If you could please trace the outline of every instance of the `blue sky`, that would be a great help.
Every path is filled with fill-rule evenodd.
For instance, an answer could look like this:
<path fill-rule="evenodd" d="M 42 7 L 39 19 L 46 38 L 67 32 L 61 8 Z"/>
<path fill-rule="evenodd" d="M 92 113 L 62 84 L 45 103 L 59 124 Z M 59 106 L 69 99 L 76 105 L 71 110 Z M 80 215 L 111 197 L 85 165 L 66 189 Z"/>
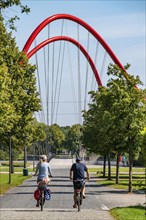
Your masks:
<path fill-rule="evenodd" d="M 25 42 L 33 30 L 46 18 L 54 14 L 61 13 L 66 13 L 74 15 L 80 18 L 85 21 L 95 29 L 104 39 L 110 46 L 115 53 L 123 64 L 127 62 L 131 64 L 131 69 L 134 74 L 142 74 L 145 70 L 144 62 L 145 60 L 145 37 L 146 31 L 145 27 L 146 17 L 146 2 L 142 0 L 137 1 L 133 0 L 112 1 L 110 0 L 106 1 L 94 0 L 95 1 L 89 0 L 84 1 L 82 0 L 72 0 L 74 1 L 66 0 L 58 0 L 60 1 L 55 0 L 37 1 L 31 0 L 29 1 L 22 1 L 23 3 L 28 5 L 31 9 L 31 12 L 26 16 L 21 14 L 21 18 L 19 22 L 17 22 L 18 31 L 16 34 L 16 40 L 21 49 L 25 43 Z M 19 13 L 18 8 L 15 12 Z M 143 80 L 146 79 L 142 76 Z"/>
<path fill-rule="evenodd" d="M 13 33 L 16 38 L 17 44 L 21 51 L 28 38 L 32 32 L 43 20 L 52 15 L 60 13 L 64 13 L 71 14 L 78 17 L 86 22 L 96 30 L 103 38 L 112 49 L 122 64 L 130 63 L 131 65 L 129 72 L 134 75 L 139 75 L 144 84 L 144 89 L 146 86 L 146 70 L 145 61 L 146 59 L 145 54 L 146 22 L 146 1 L 140 0 L 137 1 L 133 0 L 121 0 L 113 1 L 109 0 L 105 1 L 95 0 L 85 0 L 87 1 L 79 0 L 72 0 L 74 1 L 66 0 L 55 0 L 37 1 L 32 0 L 28 1 L 21 1 L 30 7 L 31 11 L 28 15 L 21 15 L 17 8 L 12 8 L 11 13 L 16 13 L 20 16 L 20 20 L 17 23 L 17 33 Z M 72 25 L 69 25 L 69 33 L 74 37 L 75 34 Z M 59 28 L 57 23 L 52 33 L 56 34 Z M 86 40 L 84 32 L 80 37 L 83 41 L 87 41 L 87 37 Z M 74 121 L 72 119 L 66 119 L 71 121 L 68 124 L 74 124 Z M 59 122 L 62 124 L 66 124 L 67 122 Z M 61 119 L 63 121 L 67 121 L 65 119 Z M 46 39 L 47 35 L 43 38 Z M 10 11 L 6 12 L 10 14 Z"/>

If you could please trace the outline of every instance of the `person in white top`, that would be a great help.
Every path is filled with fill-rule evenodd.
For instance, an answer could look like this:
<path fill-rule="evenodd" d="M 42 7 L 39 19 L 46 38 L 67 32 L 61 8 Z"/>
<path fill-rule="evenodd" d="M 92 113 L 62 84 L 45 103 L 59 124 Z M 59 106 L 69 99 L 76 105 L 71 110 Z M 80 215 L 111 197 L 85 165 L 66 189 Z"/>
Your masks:
<path fill-rule="evenodd" d="M 46 184 L 50 182 L 52 175 L 51 169 L 49 163 L 47 161 L 47 156 L 45 155 L 41 155 L 40 157 L 40 161 L 38 163 L 36 167 L 36 170 L 34 175 L 36 176 L 38 172 L 37 183 L 38 183 L 42 181 L 45 181 Z M 39 206 L 39 203 L 38 200 L 36 206 Z"/>

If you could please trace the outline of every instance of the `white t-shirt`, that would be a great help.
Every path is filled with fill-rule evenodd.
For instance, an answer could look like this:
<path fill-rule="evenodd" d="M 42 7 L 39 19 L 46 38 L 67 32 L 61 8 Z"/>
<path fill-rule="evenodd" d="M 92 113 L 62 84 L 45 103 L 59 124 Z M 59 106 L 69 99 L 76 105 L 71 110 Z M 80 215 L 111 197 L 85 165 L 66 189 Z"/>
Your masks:
<path fill-rule="evenodd" d="M 50 163 L 44 162 L 40 163 L 40 161 L 37 165 L 36 172 L 38 172 L 38 179 L 40 180 L 44 178 L 47 178 L 50 174 L 52 176 L 51 170 L 49 164 Z"/>

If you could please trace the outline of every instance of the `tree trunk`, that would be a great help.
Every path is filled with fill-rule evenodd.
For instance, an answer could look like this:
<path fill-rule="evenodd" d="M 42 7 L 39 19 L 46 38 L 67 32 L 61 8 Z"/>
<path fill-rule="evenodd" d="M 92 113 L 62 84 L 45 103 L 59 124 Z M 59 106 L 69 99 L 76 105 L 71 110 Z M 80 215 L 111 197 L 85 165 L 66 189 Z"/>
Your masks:
<path fill-rule="evenodd" d="M 103 170 L 103 177 L 106 177 L 106 155 L 104 155 L 104 159 Z"/>
<path fill-rule="evenodd" d="M 120 183 L 119 182 L 119 162 L 120 156 L 120 152 L 118 152 L 117 155 L 116 170 L 116 184 Z"/>
<path fill-rule="evenodd" d="M 33 172 L 35 169 L 35 144 L 33 144 Z"/>
<path fill-rule="evenodd" d="M 25 145 L 24 150 L 24 168 L 28 167 L 27 166 L 27 147 Z"/>
<path fill-rule="evenodd" d="M 110 157 L 110 153 L 108 153 L 108 180 L 111 180 L 111 164 Z"/>
<path fill-rule="evenodd" d="M 11 161 L 12 147 L 12 139 L 10 134 L 10 138 L 9 149 L 9 184 L 11 184 Z"/>
<path fill-rule="evenodd" d="M 14 169 L 13 156 L 13 151 L 11 154 L 11 173 L 14 173 Z"/>
<path fill-rule="evenodd" d="M 14 173 L 14 169 L 13 158 L 13 143 L 11 139 L 11 144 L 10 157 L 10 171 L 12 175 Z"/>
<path fill-rule="evenodd" d="M 132 154 L 133 153 L 129 152 L 129 192 L 132 192 L 132 171 L 133 161 Z"/>

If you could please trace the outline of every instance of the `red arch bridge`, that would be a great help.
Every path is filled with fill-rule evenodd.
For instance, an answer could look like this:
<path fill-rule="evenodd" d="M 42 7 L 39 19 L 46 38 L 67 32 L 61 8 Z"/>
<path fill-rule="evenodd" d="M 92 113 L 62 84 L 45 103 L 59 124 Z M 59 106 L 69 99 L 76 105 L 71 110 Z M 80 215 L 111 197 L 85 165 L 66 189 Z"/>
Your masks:
<path fill-rule="evenodd" d="M 88 24 L 79 18 L 68 14 L 56 14 L 45 19 L 32 33 L 26 43 L 23 49 L 32 64 L 36 64 L 37 68 L 36 72 L 37 86 L 40 95 L 42 110 L 34 115 L 37 119 L 37 120 L 49 125 L 56 123 L 64 126 L 73 124 L 82 123 L 82 110 L 88 109 L 88 105 L 91 101 L 88 92 L 92 90 L 97 90 L 98 86 L 105 85 L 108 79 L 107 73 L 107 68 L 110 63 L 116 63 L 121 69 L 125 69 L 112 50 L 100 35 Z"/>

